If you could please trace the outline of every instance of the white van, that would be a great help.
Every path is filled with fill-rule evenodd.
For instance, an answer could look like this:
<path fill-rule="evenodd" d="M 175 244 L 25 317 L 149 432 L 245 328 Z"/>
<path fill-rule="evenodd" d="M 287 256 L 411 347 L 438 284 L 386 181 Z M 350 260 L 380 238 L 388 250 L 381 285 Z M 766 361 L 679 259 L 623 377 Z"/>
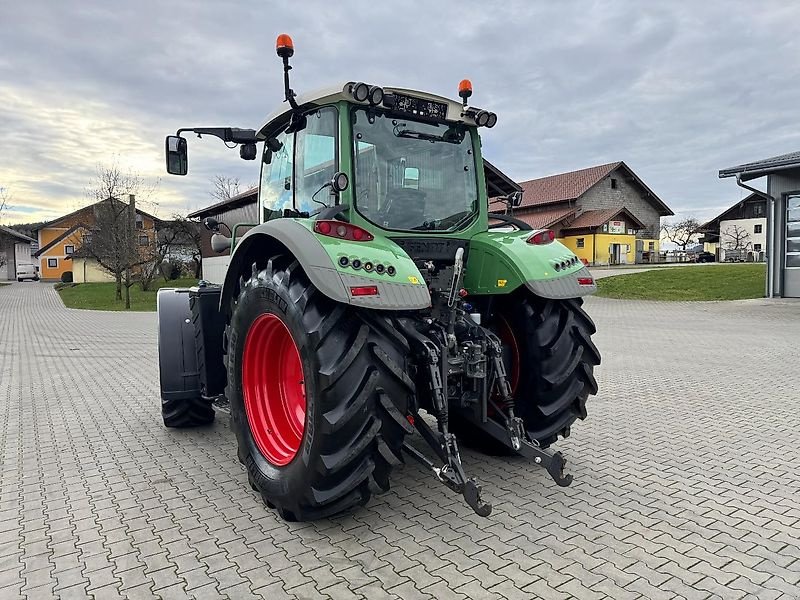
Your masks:
<path fill-rule="evenodd" d="M 20 283 L 26 279 L 30 279 L 34 281 L 38 281 L 39 277 L 38 270 L 36 266 L 32 264 L 18 264 L 16 271 L 16 278 Z"/>

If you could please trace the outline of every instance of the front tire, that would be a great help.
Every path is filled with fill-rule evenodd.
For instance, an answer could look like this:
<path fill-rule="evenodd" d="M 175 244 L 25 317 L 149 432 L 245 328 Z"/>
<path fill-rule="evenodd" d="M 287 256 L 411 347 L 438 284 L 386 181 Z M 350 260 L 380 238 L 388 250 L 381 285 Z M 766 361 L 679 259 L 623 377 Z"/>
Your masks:
<path fill-rule="evenodd" d="M 390 469 L 401 462 L 402 439 L 412 428 L 405 418 L 414 385 L 404 372 L 408 346 L 385 315 L 333 302 L 315 289 L 297 261 L 284 255 L 272 258 L 263 270 L 253 265 L 252 277 L 242 284 L 238 299 L 234 304 L 228 334 L 228 385 L 226 393 L 231 405 L 231 421 L 237 437 L 239 459 L 246 467 L 251 486 L 286 520 L 311 520 L 326 517 L 365 504 L 373 492 L 388 491 Z"/>

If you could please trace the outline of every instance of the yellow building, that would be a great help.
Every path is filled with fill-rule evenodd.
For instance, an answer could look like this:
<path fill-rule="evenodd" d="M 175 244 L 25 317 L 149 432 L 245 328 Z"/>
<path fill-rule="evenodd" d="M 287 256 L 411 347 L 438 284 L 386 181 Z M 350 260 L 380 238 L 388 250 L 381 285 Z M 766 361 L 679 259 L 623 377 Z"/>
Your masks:
<path fill-rule="evenodd" d="M 592 210 L 586 211 L 561 227 L 559 239 L 569 248 L 586 264 L 603 265 L 635 264 L 641 262 L 658 253 L 658 240 L 636 238 L 637 232 L 644 228 L 643 224 L 625 208 L 603 210 Z"/>
<path fill-rule="evenodd" d="M 97 229 L 97 216 L 98 202 L 58 218 L 43 225 L 37 230 L 39 249 L 33 256 L 39 261 L 39 274 L 43 280 L 59 280 L 64 272 L 74 272 L 73 256 L 80 248 L 87 236 Z M 156 229 L 159 219 L 138 209 L 136 216 L 137 243 L 141 246 L 148 246 L 156 241 Z M 102 268 L 95 264 L 93 268 Z"/>

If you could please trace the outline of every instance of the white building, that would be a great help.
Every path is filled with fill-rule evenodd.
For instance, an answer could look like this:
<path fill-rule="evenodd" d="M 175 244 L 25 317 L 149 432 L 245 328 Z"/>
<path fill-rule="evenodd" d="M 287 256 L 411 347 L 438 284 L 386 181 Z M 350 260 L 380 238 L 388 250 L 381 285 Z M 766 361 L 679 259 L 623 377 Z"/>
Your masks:
<path fill-rule="evenodd" d="M 19 265 L 30 265 L 36 263 L 31 257 L 31 244 L 36 241 L 12 229 L 0 225 L 0 280 L 12 280 L 16 278 L 16 270 Z"/>
<path fill-rule="evenodd" d="M 755 194 L 750 194 L 725 211 L 714 219 L 703 225 L 700 230 L 706 235 L 702 240 L 707 251 L 716 253 L 718 261 L 734 259 L 752 262 L 763 262 L 766 256 L 767 240 L 766 200 Z"/>

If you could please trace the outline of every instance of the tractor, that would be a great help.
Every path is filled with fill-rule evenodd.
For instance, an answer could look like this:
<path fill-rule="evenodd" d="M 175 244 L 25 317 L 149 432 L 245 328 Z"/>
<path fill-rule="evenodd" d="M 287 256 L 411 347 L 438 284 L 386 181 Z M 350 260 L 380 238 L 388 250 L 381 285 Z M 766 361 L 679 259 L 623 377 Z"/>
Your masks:
<path fill-rule="evenodd" d="M 217 411 L 228 412 L 251 487 L 286 521 L 316 520 L 357 508 L 389 488 L 392 469 L 412 458 L 438 481 L 460 495 L 478 515 L 488 516 L 492 508 L 462 462 L 460 444 L 494 455 L 522 455 L 544 469 L 560 487 L 571 483 L 562 454 L 546 449 L 586 415 L 586 400 L 598 390 L 593 370 L 601 358 L 591 338 L 596 328 L 582 307 L 582 298 L 597 289 L 589 270 L 549 230 L 535 229 L 512 214 L 523 198 L 518 190 L 498 199 L 506 208 L 490 212 L 479 131 L 496 125 L 495 113 L 469 105 L 473 85 L 465 79 L 458 86 L 460 102 L 426 92 L 350 81 L 301 97 L 290 87 L 291 38 L 282 33 L 275 48 L 282 61 L 285 104 L 259 129 L 203 127 L 183 128 L 166 138 L 166 170 L 173 175 L 188 174 L 187 132 L 219 138 L 246 160 L 261 159 L 258 198 L 259 223 L 224 224 L 207 218 L 211 248 L 228 262 L 223 282 L 201 281 L 191 289 L 160 289 L 158 296 L 158 341 L 163 423 L 170 428 L 212 423 Z"/>

